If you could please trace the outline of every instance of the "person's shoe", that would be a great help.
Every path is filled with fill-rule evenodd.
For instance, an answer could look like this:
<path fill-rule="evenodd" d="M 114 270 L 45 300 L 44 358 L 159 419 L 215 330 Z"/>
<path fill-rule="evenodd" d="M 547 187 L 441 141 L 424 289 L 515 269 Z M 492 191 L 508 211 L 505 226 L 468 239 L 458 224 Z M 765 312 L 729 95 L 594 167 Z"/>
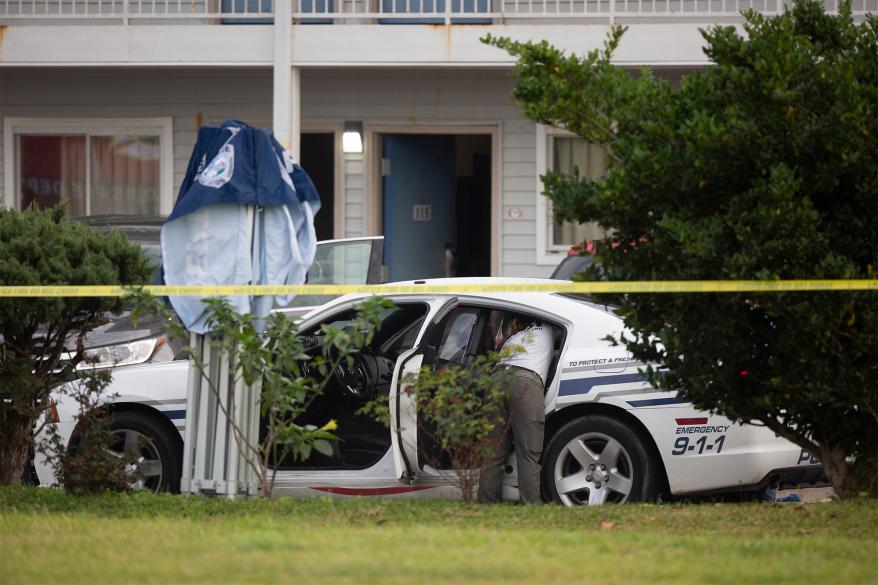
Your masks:
<path fill-rule="evenodd" d="M 801 499 L 799 495 L 794 493 L 792 493 L 785 496 L 776 499 L 777 502 L 786 503 L 800 503 Z"/>

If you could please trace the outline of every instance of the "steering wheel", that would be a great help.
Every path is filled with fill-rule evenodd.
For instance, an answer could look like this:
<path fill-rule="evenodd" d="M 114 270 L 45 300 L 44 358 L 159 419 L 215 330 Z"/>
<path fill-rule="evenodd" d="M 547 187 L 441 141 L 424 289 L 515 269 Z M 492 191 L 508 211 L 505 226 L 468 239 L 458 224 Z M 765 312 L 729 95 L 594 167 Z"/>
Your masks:
<path fill-rule="evenodd" d="M 340 360 L 337 366 L 332 370 L 332 379 L 343 394 L 362 400 L 368 398 L 371 384 L 370 370 L 366 362 L 366 357 L 358 352 L 349 354 L 352 364 L 345 359 Z M 338 350 L 333 347 L 330 351 L 330 358 L 333 362 L 338 360 Z"/>

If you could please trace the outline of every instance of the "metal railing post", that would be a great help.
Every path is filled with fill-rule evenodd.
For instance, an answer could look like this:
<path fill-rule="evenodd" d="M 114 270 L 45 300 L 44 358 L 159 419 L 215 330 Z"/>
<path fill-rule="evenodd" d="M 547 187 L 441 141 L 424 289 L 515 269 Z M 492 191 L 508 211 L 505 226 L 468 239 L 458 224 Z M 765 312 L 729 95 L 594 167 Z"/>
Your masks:
<path fill-rule="evenodd" d="M 197 432 L 198 418 L 197 414 L 200 409 L 201 392 L 200 375 L 198 369 L 190 365 L 189 369 L 187 398 L 185 415 L 184 444 L 183 461 L 181 481 L 181 492 L 185 494 L 193 491 L 193 483 L 195 462 L 194 458 Z M 193 333 L 190 337 L 190 345 L 199 356 L 203 354 L 204 337 Z"/>

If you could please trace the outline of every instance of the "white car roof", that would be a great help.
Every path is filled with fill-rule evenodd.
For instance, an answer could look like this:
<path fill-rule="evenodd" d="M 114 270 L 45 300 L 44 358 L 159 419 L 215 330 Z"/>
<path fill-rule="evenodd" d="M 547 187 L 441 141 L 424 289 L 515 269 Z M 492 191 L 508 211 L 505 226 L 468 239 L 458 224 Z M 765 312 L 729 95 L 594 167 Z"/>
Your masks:
<path fill-rule="evenodd" d="M 483 284 L 488 285 L 543 284 L 556 284 L 570 282 L 550 279 L 499 277 L 462 277 L 458 278 L 442 278 L 399 281 L 378 285 L 387 287 L 392 286 L 441 286 L 464 285 L 470 286 Z M 389 293 L 388 296 L 419 296 L 423 294 L 430 296 L 476 296 L 484 298 L 494 298 L 519 302 L 526 302 L 530 300 L 538 301 L 541 306 L 550 293 L 520 292 L 467 292 L 463 293 L 447 292 L 438 293 L 427 292 L 423 293 Z M 341 296 L 323 306 L 326 307 L 348 301 L 371 296 L 362 292 Z"/>
<path fill-rule="evenodd" d="M 557 303 L 565 306 L 570 300 L 551 293 L 537 292 L 487 292 L 435 293 L 436 296 L 471 296 L 515 302 L 552 311 Z M 461 278 L 444 278 L 428 279 L 389 283 L 387 285 L 421 285 L 425 286 L 476 285 L 555 284 L 570 282 L 549 279 L 502 277 L 465 277 Z"/>
<path fill-rule="evenodd" d="M 426 291 L 422 294 L 414 293 L 391 293 L 386 296 L 394 298 L 427 296 L 432 297 L 454 297 L 487 299 L 514 303 L 544 311 L 575 323 L 578 334 L 585 334 L 585 329 L 592 329 L 602 332 L 600 338 L 612 331 L 616 332 L 622 328 L 621 319 L 605 308 L 588 302 L 553 293 L 543 292 L 452 292 L 432 293 Z M 389 283 L 381 286 L 408 285 L 427 287 L 431 285 L 445 286 L 454 285 L 503 284 L 557 284 L 571 281 L 563 281 L 548 279 L 497 277 L 469 277 L 465 278 L 448 278 L 426 279 Z M 331 301 L 319 309 L 321 312 L 337 305 L 368 297 L 368 294 L 350 294 Z"/>

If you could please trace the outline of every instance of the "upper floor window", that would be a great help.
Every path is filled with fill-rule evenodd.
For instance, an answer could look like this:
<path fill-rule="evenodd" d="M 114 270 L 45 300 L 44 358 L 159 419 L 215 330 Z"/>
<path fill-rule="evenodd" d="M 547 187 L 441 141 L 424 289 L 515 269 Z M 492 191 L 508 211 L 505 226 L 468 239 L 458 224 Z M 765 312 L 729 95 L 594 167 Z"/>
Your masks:
<path fill-rule="evenodd" d="M 605 154 L 602 148 L 564 130 L 538 125 L 537 130 L 537 171 L 538 177 L 545 174 L 550 170 L 561 173 L 572 174 L 574 167 L 578 168 L 581 177 L 594 178 L 602 176 L 605 172 Z M 554 213 L 551 200 L 542 194 L 542 184 L 539 180 L 538 187 L 536 211 L 537 231 L 537 262 L 543 264 L 556 264 L 568 251 L 573 244 L 587 240 L 602 239 L 606 233 L 595 223 L 578 224 L 557 219 Z"/>
<path fill-rule="evenodd" d="M 172 184 L 173 179 L 171 118 L 124 120 L 37 119 L 6 118 L 5 123 L 4 147 L 9 156 L 5 175 L 7 204 L 22 210 L 34 203 L 41 207 L 51 207 L 68 200 L 68 213 L 72 216 L 101 215 L 163 215 L 169 213 L 173 203 Z"/>

